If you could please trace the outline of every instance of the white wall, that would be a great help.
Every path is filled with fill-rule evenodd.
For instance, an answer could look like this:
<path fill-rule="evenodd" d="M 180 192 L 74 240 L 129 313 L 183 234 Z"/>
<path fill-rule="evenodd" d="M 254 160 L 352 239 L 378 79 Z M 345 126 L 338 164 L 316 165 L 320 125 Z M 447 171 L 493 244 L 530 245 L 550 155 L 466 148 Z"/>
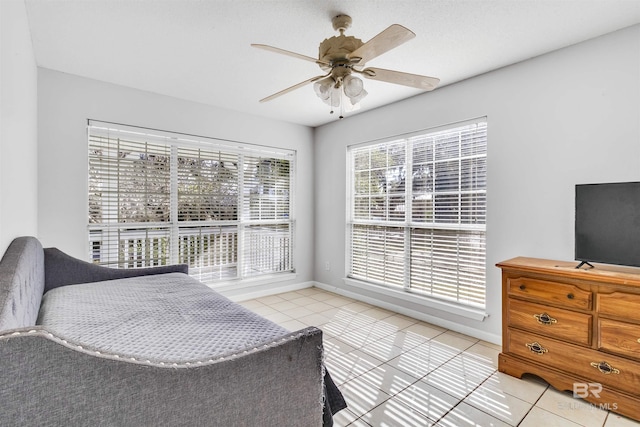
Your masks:
<path fill-rule="evenodd" d="M 345 153 L 348 145 L 485 116 L 488 121 L 487 310 L 489 317 L 482 322 L 459 318 L 449 313 L 433 310 L 370 292 L 359 292 L 364 298 L 417 311 L 440 320 L 446 326 L 500 343 L 501 323 L 500 270 L 493 266 L 498 262 L 518 255 L 573 261 L 574 185 L 580 183 L 640 180 L 640 25 L 620 31 L 424 94 L 393 105 L 357 115 L 316 129 L 315 137 L 316 281 L 345 293 L 358 292 L 342 282 L 345 275 Z M 324 267 L 327 261 L 332 265 L 328 272 Z"/>
<path fill-rule="evenodd" d="M 297 181 L 295 259 L 298 283 L 313 280 L 313 195 L 312 130 L 307 127 L 269 120 L 182 100 L 45 69 L 38 68 L 39 141 L 38 218 L 39 236 L 44 246 L 54 246 L 73 256 L 87 260 L 88 249 L 87 226 L 87 120 L 92 119 L 243 142 L 273 146 L 297 150 Z"/>
<path fill-rule="evenodd" d="M 1 0 L 0 5 L 0 257 L 13 239 L 21 235 L 37 235 L 37 69 L 32 46 L 25 5 L 22 0 Z"/>

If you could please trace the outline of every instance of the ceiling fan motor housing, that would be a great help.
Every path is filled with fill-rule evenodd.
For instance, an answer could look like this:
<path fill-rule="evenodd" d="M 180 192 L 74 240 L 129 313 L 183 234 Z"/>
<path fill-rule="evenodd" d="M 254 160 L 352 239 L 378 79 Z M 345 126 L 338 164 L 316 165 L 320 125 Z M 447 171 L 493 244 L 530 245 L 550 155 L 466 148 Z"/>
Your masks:
<path fill-rule="evenodd" d="M 324 40 L 319 47 L 319 60 L 327 63 L 332 64 L 338 61 L 348 61 L 348 56 L 354 51 L 364 44 L 361 39 L 350 36 L 339 35 Z M 321 64 L 322 68 L 328 70 L 332 68 Z"/>

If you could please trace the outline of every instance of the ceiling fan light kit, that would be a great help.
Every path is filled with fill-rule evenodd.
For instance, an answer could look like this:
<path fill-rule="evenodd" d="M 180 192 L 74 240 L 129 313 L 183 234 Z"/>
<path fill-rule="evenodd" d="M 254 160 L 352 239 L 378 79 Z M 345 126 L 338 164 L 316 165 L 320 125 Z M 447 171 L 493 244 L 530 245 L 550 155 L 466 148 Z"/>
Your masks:
<path fill-rule="evenodd" d="M 414 33 L 397 23 L 392 25 L 365 43 L 353 36 L 345 36 L 344 32 L 351 26 L 352 18 L 346 15 L 337 15 L 332 20 L 333 28 L 341 34 L 326 39 L 320 43 L 318 59 L 262 44 L 251 44 L 255 47 L 309 61 L 315 62 L 326 74 L 311 78 L 260 100 L 260 102 L 266 102 L 314 82 L 314 91 L 321 100 L 333 108 L 341 108 L 340 118 L 343 118 L 343 112 L 359 109 L 359 103 L 367 94 L 362 80 L 352 73 L 359 74 L 365 78 L 412 87 L 427 91 L 435 89 L 440 80 L 436 78 L 371 67 L 365 68 L 367 62 L 415 37 Z"/>
<path fill-rule="evenodd" d="M 352 75 L 348 75 L 343 79 L 344 93 L 350 100 L 354 104 L 358 103 L 362 99 L 367 95 L 364 85 L 362 80 Z"/>

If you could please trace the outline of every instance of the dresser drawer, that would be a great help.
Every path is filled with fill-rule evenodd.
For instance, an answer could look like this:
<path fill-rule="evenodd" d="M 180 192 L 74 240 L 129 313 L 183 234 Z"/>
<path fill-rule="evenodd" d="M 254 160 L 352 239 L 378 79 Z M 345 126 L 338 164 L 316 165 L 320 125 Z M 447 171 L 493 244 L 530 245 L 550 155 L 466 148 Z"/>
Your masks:
<path fill-rule="evenodd" d="M 619 390 L 623 390 L 636 396 L 640 396 L 640 371 L 636 362 L 600 352 L 595 350 L 565 343 L 542 336 L 509 328 L 508 333 L 508 348 L 510 353 L 515 354 L 533 363 L 575 374 L 579 377 L 587 379 L 591 382 L 595 382 L 614 387 Z"/>
<path fill-rule="evenodd" d="M 599 319 L 599 348 L 610 352 L 637 359 L 640 359 L 640 325 L 633 324 L 606 319 Z"/>
<path fill-rule="evenodd" d="M 589 346 L 591 344 L 592 330 L 592 316 L 585 314 L 523 301 L 509 298 L 508 303 L 508 326 L 526 329 L 547 336 L 565 340 Z"/>
<path fill-rule="evenodd" d="M 563 307 L 580 309 L 585 310 L 590 310 L 592 306 L 592 292 L 583 290 L 573 285 L 534 279 L 523 277 L 517 278 L 509 278 L 507 291 L 509 295 L 535 300 L 541 302 L 559 305 Z"/>
<path fill-rule="evenodd" d="M 614 292 L 607 294 L 598 294 L 597 299 L 598 302 L 597 307 L 598 313 L 633 320 L 640 321 L 640 295 L 621 292 Z"/>

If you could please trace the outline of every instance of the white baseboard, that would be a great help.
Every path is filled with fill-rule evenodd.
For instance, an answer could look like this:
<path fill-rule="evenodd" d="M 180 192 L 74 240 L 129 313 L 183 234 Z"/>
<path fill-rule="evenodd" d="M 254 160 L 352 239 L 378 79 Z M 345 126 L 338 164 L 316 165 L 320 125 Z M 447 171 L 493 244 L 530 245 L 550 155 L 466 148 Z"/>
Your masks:
<path fill-rule="evenodd" d="M 375 298 L 372 298 L 337 287 L 318 282 L 312 282 L 315 287 L 347 297 L 389 310 L 451 330 L 460 333 L 482 340 L 501 346 L 502 336 L 483 331 L 434 316 L 413 310 Z"/>

